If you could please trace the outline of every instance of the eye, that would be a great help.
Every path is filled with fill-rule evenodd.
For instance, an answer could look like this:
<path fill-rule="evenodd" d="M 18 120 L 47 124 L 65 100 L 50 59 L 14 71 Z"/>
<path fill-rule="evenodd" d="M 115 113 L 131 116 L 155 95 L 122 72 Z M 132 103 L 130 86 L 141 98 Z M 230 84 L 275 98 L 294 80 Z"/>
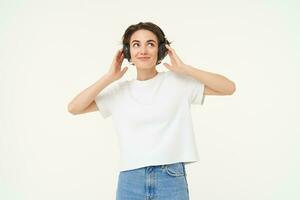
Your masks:
<path fill-rule="evenodd" d="M 131 46 L 135 47 L 135 46 L 140 44 L 136 43 L 135 43 Z"/>
<path fill-rule="evenodd" d="M 155 46 L 153 43 L 148 43 L 148 45 Z"/>

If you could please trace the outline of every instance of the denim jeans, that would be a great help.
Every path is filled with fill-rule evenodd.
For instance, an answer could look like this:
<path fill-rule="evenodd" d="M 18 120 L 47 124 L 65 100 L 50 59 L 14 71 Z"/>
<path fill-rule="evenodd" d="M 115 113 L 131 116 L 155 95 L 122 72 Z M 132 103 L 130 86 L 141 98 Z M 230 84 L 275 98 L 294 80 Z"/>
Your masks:
<path fill-rule="evenodd" d="M 116 195 L 116 200 L 189 200 L 189 196 L 188 183 L 187 184 L 185 165 L 182 161 L 177 163 L 167 164 L 164 165 L 148 166 L 131 170 L 123 171 L 119 172 L 117 188 Z"/>

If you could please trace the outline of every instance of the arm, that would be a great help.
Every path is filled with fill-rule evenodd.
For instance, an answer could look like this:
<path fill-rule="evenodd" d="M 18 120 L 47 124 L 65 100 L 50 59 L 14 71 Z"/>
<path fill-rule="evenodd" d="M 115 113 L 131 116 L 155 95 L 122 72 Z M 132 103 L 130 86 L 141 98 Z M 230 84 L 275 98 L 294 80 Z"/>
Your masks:
<path fill-rule="evenodd" d="M 185 74 L 194 78 L 197 80 L 201 81 L 205 86 L 205 92 L 206 94 L 210 94 L 217 95 L 217 94 L 222 95 L 232 95 L 235 91 L 235 83 L 222 75 L 213 73 L 198 69 L 194 67 L 185 64 L 185 68 L 184 73 Z"/>
<path fill-rule="evenodd" d="M 104 75 L 96 82 L 92 85 L 84 90 L 73 99 L 68 105 L 68 111 L 73 114 L 79 114 L 88 112 L 95 111 L 98 109 L 94 100 L 95 100 L 96 96 L 106 87 L 113 82 L 119 79 L 124 75 L 128 68 L 129 67 L 124 67 L 121 71 L 121 67 L 124 57 L 124 55 L 121 48 L 116 54 L 110 67 L 109 71 Z"/>
<path fill-rule="evenodd" d="M 110 76 L 104 75 L 99 80 L 89 87 L 84 90 L 73 99 L 68 105 L 68 111 L 73 114 L 79 114 L 84 112 L 86 108 L 88 108 L 98 94 L 106 87 L 114 81 L 109 77 Z M 95 108 L 90 111 L 94 111 L 96 107 L 94 106 L 92 107 Z"/>
<path fill-rule="evenodd" d="M 167 63 L 164 63 L 164 67 L 165 66 L 169 69 L 177 73 L 186 75 L 190 76 L 204 84 L 205 86 L 204 94 L 207 95 L 230 95 L 234 93 L 235 91 L 235 83 L 232 81 L 221 75 L 201 70 L 186 64 L 181 61 L 181 60 L 176 53 L 175 50 L 168 45 L 165 46 L 168 50 L 168 54 L 170 57 L 171 61 L 171 65 Z"/>

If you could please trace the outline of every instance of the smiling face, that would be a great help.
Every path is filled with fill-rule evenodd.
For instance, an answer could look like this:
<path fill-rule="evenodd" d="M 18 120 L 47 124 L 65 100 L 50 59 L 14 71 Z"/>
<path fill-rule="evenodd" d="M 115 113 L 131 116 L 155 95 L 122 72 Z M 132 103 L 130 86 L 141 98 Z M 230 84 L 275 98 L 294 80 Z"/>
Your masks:
<path fill-rule="evenodd" d="M 137 67 L 143 69 L 155 68 L 157 62 L 158 54 L 158 40 L 155 34 L 150 31 L 142 29 L 133 33 L 130 39 L 130 48 L 131 62 Z"/>

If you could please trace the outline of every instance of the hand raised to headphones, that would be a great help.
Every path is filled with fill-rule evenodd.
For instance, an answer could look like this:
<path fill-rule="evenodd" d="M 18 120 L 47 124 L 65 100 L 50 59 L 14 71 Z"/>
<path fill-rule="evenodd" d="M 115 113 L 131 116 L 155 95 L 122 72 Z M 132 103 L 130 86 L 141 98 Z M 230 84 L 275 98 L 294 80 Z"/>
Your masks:
<path fill-rule="evenodd" d="M 124 58 L 124 56 L 123 49 L 119 49 L 115 55 L 109 70 L 107 73 L 107 77 L 108 76 L 114 81 L 118 80 L 119 79 L 124 75 L 128 68 L 129 67 L 124 67 L 121 71 L 121 66 L 123 62 Z"/>
<path fill-rule="evenodd" d="M 170 57 L 171 65 L 167 63 L 163 63 L 164 66 L 170 70 L 180 74 L 185 74 L 186 70 L 188 67 L 187 65 L 182 62 L 182 61 L 176 53 L 175 50 L 168 45 L 167 44 L 165 45 L 168 50 L 168 56 Z"/>

